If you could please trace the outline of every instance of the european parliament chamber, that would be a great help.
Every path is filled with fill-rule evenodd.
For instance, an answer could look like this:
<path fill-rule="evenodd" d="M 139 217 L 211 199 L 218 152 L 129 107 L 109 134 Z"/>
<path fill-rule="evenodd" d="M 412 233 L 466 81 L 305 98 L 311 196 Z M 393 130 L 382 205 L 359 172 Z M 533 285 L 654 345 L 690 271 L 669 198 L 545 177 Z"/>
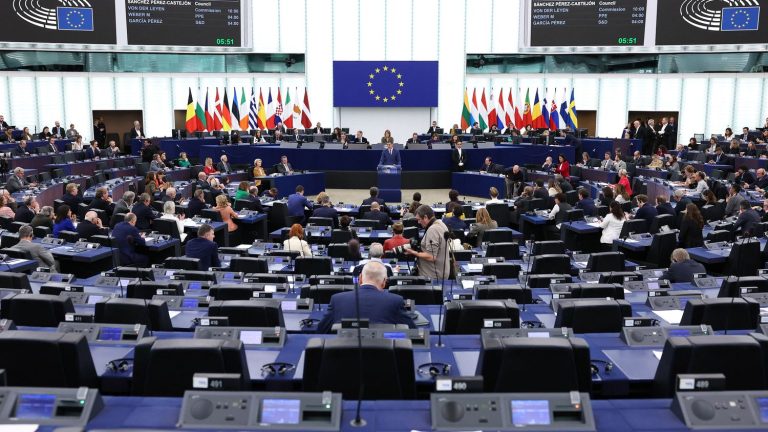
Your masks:
<path fill-rule="evenodd" d="M 599 431 L 768 430 L 768 3 L 764 0 L 625 0 L 617 1 L 519 0 L 360 0 L 52 1 L 13 0 L 0 5 L 5 30 L 0 38 L 0 432 L 230 430 L 329 431 Z"/>

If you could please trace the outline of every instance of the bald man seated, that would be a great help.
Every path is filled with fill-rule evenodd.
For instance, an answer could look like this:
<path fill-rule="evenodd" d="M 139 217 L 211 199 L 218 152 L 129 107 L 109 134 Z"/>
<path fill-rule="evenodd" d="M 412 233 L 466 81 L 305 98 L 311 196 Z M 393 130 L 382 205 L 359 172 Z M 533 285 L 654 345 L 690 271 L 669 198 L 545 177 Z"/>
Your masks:
<path fill-rule="evenodd" d="M 80 238 L 86 239 L 90 239 L 92 236 L 100 234 L 103 227 L 102 222 L 98 215 L 95 211 L 88 211 L 85 215 L 84 220 L 78 223 L 76 228 L 78 234 Z"/>
<path fill-rule="evenodd" d="M 371 261 L 364 265 L 360 278 L 359 297 L 360 317 L 367 319 L 372 323 L 391 324 L 406 324 L 410 328 L 416 328 L 414 321 L 407 313 L 402 296 L 386 292 L 387 269 L 381 262 Z M 330 333 L 334 323 L 339 323 L 344 319 L 357 317 L 355 295 L 353 290 L 333 295 L 325 315 L 318 325 L 317 333 Z"/>

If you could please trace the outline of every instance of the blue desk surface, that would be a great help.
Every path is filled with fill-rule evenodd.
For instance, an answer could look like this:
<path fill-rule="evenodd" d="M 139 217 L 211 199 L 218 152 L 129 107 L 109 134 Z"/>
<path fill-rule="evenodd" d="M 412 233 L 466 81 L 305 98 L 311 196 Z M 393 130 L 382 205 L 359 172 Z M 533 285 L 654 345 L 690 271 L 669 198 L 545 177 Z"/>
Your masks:
<path fill-rule="evenodd" d="M 360 171 L 375 170 L 380 160 L 381 152 L 376 150 L 359 150 L 293 149 L 270 146 L 213 146 L 205 145 L 200 148 L 199 155 L 201 159 L 211 157 L 217 160 L 224 150 L 232 164 L 252 164 L 255 158 L 262 158 L 264 166 L 268 167 L 279 162 L 282 155 L 287 156 L 294 169 L 325 171 Z M 548 155 L 554 158 L 562 152 L 569 160 L 574 161 L 575 148 L 571 147 L 531 145 L 501 145 L 487 149 L 466 149 L 467 155 L 466 168 L 478 170 L 487 156 L 492 157 L 495 163 L 507 166 L 529 163 L 541 164 Z M 401 150 L 402 166 L 404 171 L 446 171 L 451 169 L 451 150 Z"/>
<path fill-rule="evenodd" d="M 658 431 L 688 431 L 684 424 L 671 412 L 671 399 L 652 399 L 638 400 L 593 400 L 592 405 L 598 431 L 630 431 L 635 432 Z M 88 429 L 137 428 L 149 428 L 167 430 L 178 430 L 176 427 L 182 402 L 182 398 L 132 397 L 105 397 L 105 408 L 87 425 Z M 367 423 L 366 427 L 358 428 L 350 426 L 350 421 L 355 419 L 356 401 L 344 401 L 341 422 L 341 431 L 367 431 L 406 432 L 416 430 L 424 431 L 432 430 L 429 401 L 363 401 L 361 413 Z M 51 431 L 54 427 L 42 427 L 38 430 Z"/>

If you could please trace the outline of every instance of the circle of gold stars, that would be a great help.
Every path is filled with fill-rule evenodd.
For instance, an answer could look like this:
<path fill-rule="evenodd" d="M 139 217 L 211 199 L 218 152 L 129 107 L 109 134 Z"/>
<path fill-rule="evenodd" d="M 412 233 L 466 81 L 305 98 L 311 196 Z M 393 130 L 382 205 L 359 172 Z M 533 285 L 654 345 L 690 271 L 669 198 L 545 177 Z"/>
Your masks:
<path fill-rule="evenodd" d="M 72 10 L 67 12 L 66 16 L 66 20 L 69 25 L 74 28 L 82 28 L 85 23 L 85 17 L 82 12 L 76 10 Z M 79 23 L 72 20 L 74 18 L 79 18 Z"/>
<path fill-rule="evenodd" d="M 376 67 L 372 73 L 368 75 L 369 80 L 366 84 L 369 89 L 368 92 L 377 102 L 389 103 L 390 101 L 395 102 L 400 95 L 402 95 L 404 84 L 404 79 L 402 74 L 397 72 L 397 68 L 384 65 L 381 67 Z M 374 82 L 377 77 L 384 76 L 384 74 L 389 73 L 397 79 L 397 89 L 392 95 L 383 95 L 378 93 L 374 88 Z"/>
<path fill-rule="evenodd" d="M 745 28 L 750 22 L 750 15 L 743 10 L 737 10 L 731 15 L 731 19 L 730 19 L 732 27 L 739 29 Z M 744 22 L 740 24 L 736 22 L 736 19 L 737 15 L 744 15 L 745 22 L 744 20 Z"/>

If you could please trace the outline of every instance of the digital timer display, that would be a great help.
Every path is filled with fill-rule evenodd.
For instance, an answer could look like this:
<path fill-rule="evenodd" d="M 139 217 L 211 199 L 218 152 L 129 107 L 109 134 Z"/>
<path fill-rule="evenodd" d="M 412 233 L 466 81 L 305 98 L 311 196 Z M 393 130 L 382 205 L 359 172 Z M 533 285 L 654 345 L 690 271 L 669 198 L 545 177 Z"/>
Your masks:
<path fill-rule="evenodd" d="M 530 24 L 530 46 L 537 47 L 577 46 L 632 46 L 643 45 L 646 25 L 647 0 L 582 1 L 562 0 L 530 0 L 531 19 Z"/>
<path fill-rule="evenodd" d="M 124 0 L 126 5 L 126 17 L 128 40 L 129 45 L 198 46 L 213 47 L 217 46 L 242 47 L 242 15 L 244 10 L 241 0 L 172 1 L 152 2 L 145 0 Z"/>

